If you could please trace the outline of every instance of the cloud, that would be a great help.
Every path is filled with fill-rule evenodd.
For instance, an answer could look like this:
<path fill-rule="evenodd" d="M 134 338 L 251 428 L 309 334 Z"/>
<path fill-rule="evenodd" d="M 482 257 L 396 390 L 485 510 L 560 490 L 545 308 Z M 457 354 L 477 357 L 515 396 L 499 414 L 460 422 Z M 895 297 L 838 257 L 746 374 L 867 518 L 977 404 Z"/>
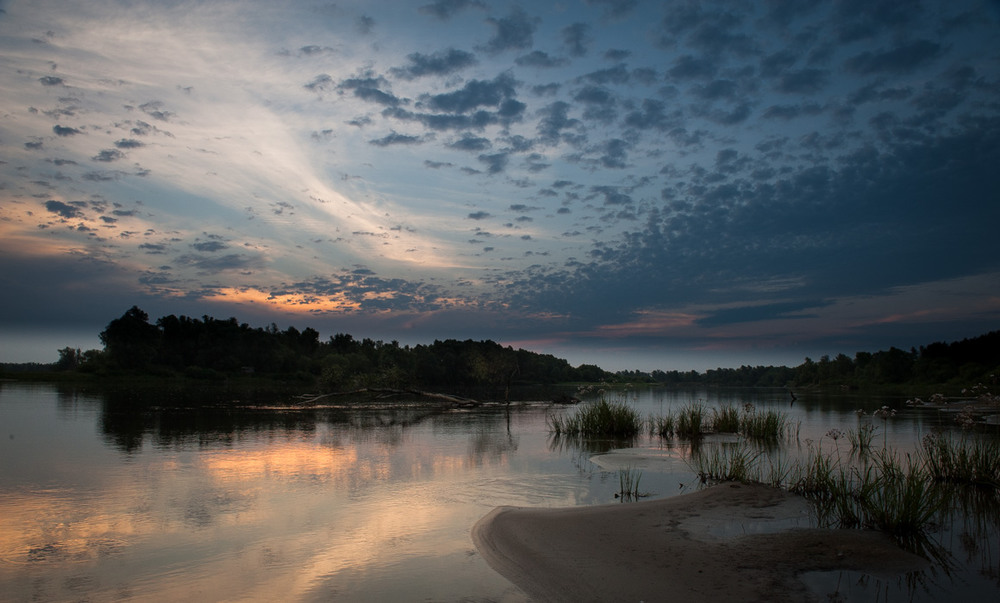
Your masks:
<path fill-rule="evenodd" d="M 487 166 L 487 172 L 490 174 L 497 174 L 503 172 L 509 162 L 509 153 L 497 153 L 493 154 L 481 154 L 476 158 Z"/>
<path fill-rule="evenodd" d="M 602 6 L 604 9 L 604 17 L 614 19 L 621 18 L 629 14 L 638 4 L 638 0 L 586 0 L 587 4 L 593 6 Z"/>
<path fill-rule="evenodd" d="M 54 200 L 50 200 L 45 203 L 46 210 L 67 219 L 81 218 L 85 216 L 78 206 Z"/>
<path fill-rule="evenodd" d="M 448 20 L 462 10 L 471 7 L 483 9 L 487 8 L 485 4 L 477 0 L 437 0 L 429 4 L 420 6 L 417 10 L 422 13 L 434 16 L 442 20 Z"/>
<path fill-rule="evenodd" d="M 394 76 L 409 80 L 421 77 L 433 75 L 437 76 L 448 75 L 477 64 L 477 60 L 472 53 L 453 48 L 427 55 L 418 52 L 407 55 L 410 64 L 402 67 L 391 68 L 389 72 Z"/>
<path fill-rule="evenodd" d="M 386 147 L 396 145 L 410 145 L 421 144 L 427 140 L 421 136 L 402 134 L 395 132 L 391 132 L 390 134 L 378 139 L 369 140 L 369 144 L 381 147 Z"/>
<path fill-rule="evenodd" d="M 560 30 L 561 37 L 566 48 L 570 55 L 574 57 L 581 57 L 587 54 L 588 48 L 592 42 L 590 34 L 590 26 L 585 23 L 577 22 L 569 25 Z"/>
<path fill-rule="evenodd" d="M 530 48 L 533 43 L 533 36 L 537 27 L 538 19 L 530 18 L 520 7 L 513 7 L 507 17 L 497 18 L 488 18 L 487 22 L 494 26 L 494 36 L 482 47 L 487 53 L 496 54 L 508 50 L 514 50 Z"/>
<path fill-rule="evenodd" d="M 485 211 L 479 211 L 469 213 L 467 217 L 468 219 L 477 220 L 482 220 L 487 218 L 492 217 L 490 213 Z"/>
<path fill-rule="evenodd" d="M 95 161 L 106 162 L 113 162 L 125 158 L 125 154 L 121 151 L 117 149 L 103 149 L 95 156 L 91 158 Z"/>
<path fill-rule="evenodd" d="M 44 86 L 62 86 L 66 84 L 63 79 L 56 76 L 42 76 L 38 81 Z"/>
<path fill-rule="evenodd" d="M 58 125 L 54 125 L 52 129 L 57 136 L 64 137 L 74 136 L 82 133 L 81 130 L 75 128 Z"/>
<path fill-rule="evenodd" d="M 552 57 L 546 52 L 536 50 L 515 59 L 515 64 L 525 67 L 550 68 L 562 67 L 569 63 L 568 59 Z"/>
<path fill-rule="evenodd" d="M 422 99 L 422 103 L 433 110 L 454 113 L 466 113 L 480 107 L 497 107 L 505 100 L 511 99 L 516 95 L 515 82 L 512 76 L 507 73 L 502 73 L 492 80 L 469 80 L 460 90 L 434 95 L 428 95 Z"/>
<path fill-rule="evenodd" d="M 853 56 L 845 61 L 845 66 L 848 70 L 866 75 L 877 73 L 894 73 L 899 74 L 908 73 L 932 61 L 942 55 L 942 45 L 926 40 L 918 40 L 913 42 L 896 47 L 890 50 L 878 52 L 866 51 Z"/>
<path fill-rule="evenodd" d="M 460 139 L 448 144 L 448 147 L 459 150 L 474 152 L 480 152 L 488 149 L 492 146 L 492 142 L 489 139 L 481 137 L 477 137 L 466 134 Z"/>

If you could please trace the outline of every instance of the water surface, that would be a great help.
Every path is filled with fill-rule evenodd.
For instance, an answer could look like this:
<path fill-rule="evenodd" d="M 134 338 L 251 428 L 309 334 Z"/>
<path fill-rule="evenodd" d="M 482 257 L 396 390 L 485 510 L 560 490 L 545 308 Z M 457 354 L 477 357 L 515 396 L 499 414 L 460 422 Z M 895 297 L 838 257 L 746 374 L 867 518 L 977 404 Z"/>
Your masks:
<path fill-rule="evenodd" d="M 485 565 L 469 538 L 472 525 L 497 505 L 550 506 L 616 504 L 620 468 L 642 471 L 641 490 L 653 497 L 673 496 L 699 487 L 690 463 L 690 444 L 644 436 L 629 442 L 582 442 L 551 437 L 545 417 L 575 410 L 543 401 L 443 411 L 420 404 L 376 403 L 360 409 L 338 405 L 288 408 L 287 399 L 203 400 L 189 392 L 160 395 L 132 392 L 88 393 L 52 386 L 3 383 L 0 388 L 0 591 L 10 601 L 118 600 L 524 601 L 524 594 Z M 949 413 L 905 409 L 900 400 L 838 396 L 791 399 L 784 390 L 650 390 L 625 395 L 644 415 L 666 412 L 697 400 L 710 405 L 747 403 L 788 412 L 797 432 L 787 446 L 793 450 L 821 444 L 829 429 L 857 427 L 859 407 L 869 412 L 887 403 L 900 407 L 899 415 L 878 425 L 886 440 L 911 450 L 925 433 L 954 423 Z M 879 582 L 862 589 L 853 584 L 862 576 L 811 576 L 818 593 L 838 592 L 846 600 L 871 600 L 873 592 L 924 601 L 948 594 L 975 596 L 1000 594 L 996 522 L 940 530 L 951 562 L 917 586 Z"/>

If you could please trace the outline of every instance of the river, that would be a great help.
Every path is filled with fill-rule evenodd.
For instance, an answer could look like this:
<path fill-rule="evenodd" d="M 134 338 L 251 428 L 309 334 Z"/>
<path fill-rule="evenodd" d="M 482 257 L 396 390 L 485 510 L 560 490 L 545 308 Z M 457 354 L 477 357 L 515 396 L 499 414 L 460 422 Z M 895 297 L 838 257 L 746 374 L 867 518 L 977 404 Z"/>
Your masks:
<path fill-rule="evenodd" d="M 498 505 L 559 507 L 618 503 L 619 468 L 641 471 L 640 489 L 651 497 L 674 496 L 698 488 L 688 443 L 644 435 L 632 442 L 583 442 L 552 437 L 546 417 L 576 408 L 540 401 L 443 410 L 416 403 L 371 403 L 359 408 L 346 405 L 287 406 L 288 399 L 200 399 L 191 393 L 91 392 L 45 384 L 1 383 L 0 394 L 0 599 L 7 601 L 526 601 L 524 593 L 492 570 L 478 554 L 469 536 L 472 525 Z M 885 404 L 898 409 L 896 416 L 877 422 L 879 437 L 907 452 L 915 449 L 924 433 L 954 426 L 954 413 L 905 407 L 902 400 L 856 395 L 792 396 L 785 390 L 691 389 L 652 388 L 604 395 L 623 398 L 647 417 L 697 401 L 710 406 L 747 404 L 786 411 L 795 429 L 785 446 L 798 451 L 823 442 L 829 430 L 857 428 L 859 408 L 869 413 Z M 822 599 L 834 591 L 843 600 L 934 600 L 944 596 L 996 600 L 1000 590 L 997 512 L 937 529 L 933 537 L 949 560 L 924 575 L 883 582 L 863 575 L 812 576 L 810 583 Z"/>

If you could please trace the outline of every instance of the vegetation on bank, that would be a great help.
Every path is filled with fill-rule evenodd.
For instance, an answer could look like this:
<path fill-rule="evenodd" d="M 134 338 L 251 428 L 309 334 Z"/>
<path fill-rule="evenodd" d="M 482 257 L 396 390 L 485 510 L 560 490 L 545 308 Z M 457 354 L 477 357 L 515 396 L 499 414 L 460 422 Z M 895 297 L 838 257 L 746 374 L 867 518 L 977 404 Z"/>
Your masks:
<path fill-rule="evenodd" d="M 100 334 L 103 350 L 60 349 L 54 364 L 0 364 L 0 373 L 51 378 L 92 375 L 120 378 L 136 375 L 207 380 L 260 377 L 314 384 L 329 392 L 368 388 L 491 388 L 496 397 L 504 397 L 511 386 L 577 382 L 688 385 L 857 389 L 896 388 L 911 395 L 927 388 L 948 391 L 969 383 L 995 383 L 1000 376 L 1000 330 L 954 343 L 935 343 L 906 351 L 893 347 L 886 351 L 821 357 L 817 362 L 807 357 L 800 366 L 747 366 L 714 369 L 703 372 L 669 370 L 608 372 L 595 365 L 572 366 L 565 360 L 488 341 L 446 340 L 412 346 L 338 333 L 323 342 L 314 328 L 252 327 L 233 318 L 225 319 L 164 316 L 151 323 L 147 314 L 135 306 L 113 321 Z"/>

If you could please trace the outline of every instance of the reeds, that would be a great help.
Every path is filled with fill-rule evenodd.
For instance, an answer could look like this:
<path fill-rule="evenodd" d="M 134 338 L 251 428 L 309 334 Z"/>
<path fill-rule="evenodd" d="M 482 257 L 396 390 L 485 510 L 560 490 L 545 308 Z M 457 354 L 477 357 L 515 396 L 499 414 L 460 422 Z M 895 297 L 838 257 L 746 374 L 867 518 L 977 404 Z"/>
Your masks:
<path fill-rule="evenodd" d="M 629 467 L 619 469 L 619 478 L 620 488 L 615 497 L 624 500 L 636 500 L 642 496 L 639 491 L 639 485 L 642 475 L 642 471 Z"/>
<path fill-rule="evenodd" d="M 691 403 L 684 407 L 680 410 L 676 421 L 675 432 L 677 436 L 691 439 L 700 437 L 703 433 L 706 426 L 706 408 L 700 403 Z"/>
<path fill-rule="evenodd" d="M 720 433 L 738 433 L 741 429 L 741 421 L 739 409 L 734 405 L 730 404 L 721 408 L 714 408 L 711 412 L 711 422 L 713 430 Z"/>
<path fill-rule="evenodd" d="M 740 434 L 748 438 L 760 442 L 773 443 L 779 441 L 786 433 L 789 424 L 787 416 L 783 413 L 769 409 L 765 411 L 752 410 L 744 414 L 740 423 Z"/>
<path fill-rule="evenodd" d="M 557 435 L 628 438 L 637 436 L 642 428 L 643 422 L 638 412 L 624 401 L 608 402 L 603 396 L 599 401 L 579 407 L 575 413 L 569 416 L 561 417 L 553 415 L 548 417 L 548 423 L 551 431 Z"/>
<path fill-rule="evenodd" d="M 939 482 L 973 485 L 982 488 L 1000 489 L 1000 441 L 975 439 L 971 441 L 966 437 L 956 440 L 953 436 L 929 435 L 922 440 L 922 448 L 926 466 L 932 478 Z"/>

